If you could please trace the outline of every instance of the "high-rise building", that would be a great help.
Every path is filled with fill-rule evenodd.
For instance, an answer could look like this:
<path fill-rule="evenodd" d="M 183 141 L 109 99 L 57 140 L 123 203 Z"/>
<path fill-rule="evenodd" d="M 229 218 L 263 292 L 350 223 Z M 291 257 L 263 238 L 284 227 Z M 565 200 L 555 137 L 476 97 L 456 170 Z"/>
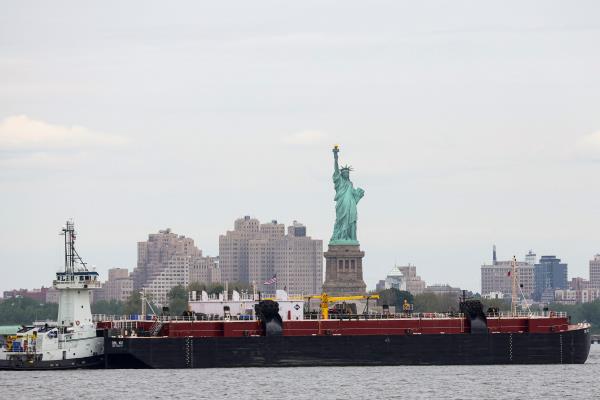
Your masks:
<path fill-rule="evenodd" d="M 394 266 L 388 273 L 385 280 L 381 280 L 377 283 L 376 288 L 377 291 L 382 291 L 388 289 L 397 289 L 403 291 L 407 291 L 407 286 L 406 281 L 403 274 L 400 270 L 398 266 Z"/>
<path fill-rule="evenodd" d="M 259 233 L 249 240 L 248 247 L 248 265 L 240 268 L 243 270 L 248 269 L 247 279 L 241 282 L 250 284 L 253 283 L 259 285 L 276 274 L 275 262 L 277 250 L 277 244 L 285 235 L 285 225 L 279 223 L 273 219 L 271 222 L 259 225 Z"/>
<path fill-rule="evenodd" d="M 535 266 L 534 274 L 535 280 L 534 300 L 540 301 L 544 303 L 549 303 L 554 301 L 555 289 L 568 289 L 567 276 L 567 263 L 561 263 L 561 260 L 553 256 L 542 256 L 539 261 Z"/>
<path fill-rule="evenodd" d="M 593 259 L 589 261 L 589 282 L 590 288 L 600 289 L 600 254 L 596 254 Z"/>
<path fill-rule="evenodd" d="M 174 254 L 167 262 L 164 268 L 154 273 L 143 287 L 146 291 L 146 295 L 150 295 L 153 302 L 160 306 L 168 305 L 168 294 L 173 287 L 178 286 L 189 286 L 189 269 L 192 262 L 193 256 L 182 254 Z"/>
<path fill-rule="evenodd" d="M 412 294 L 415 295 L 423 293 L 426 287 L 426 282 L 420 279 L 422 278 L 416 274 L 416 266 L 410 265 L 406 266 L 400 266 L 399 269 L 402 273 L 406 282 L 406 290 Z"/>
<path fill-rule="evenodd" d="M 197 257 L 192 259 L 192 262 L 189 268 L 189 283 L 199 282 L 204 283 L 221 283 L 221 274 L 219 266 L 219 258 L 207 256 L 205 257 Z"/>
<path fill-rule="evenodd" d="M 485 264 L 481 266 L 481 295 L 488 295 L 491 293 L 502 293 L 504 297 L 512 297 L 512 261 L 498 261 L 497 259 L 489 265 Z M 531 298 L 534 290 L 534 264 L 530 263 L 535 261 L 535 255 L 531 250 L 525 257 L 526 262 L 520 261 L 516 261 L 517 279 L 520 291 L 525 298 Z M 494 253 L 493 257 L 495 257 L 495 246 Z M 519 292 L 519 297 L 522 295 Z"/>
<path fill-rule="evenodd" d="M 147 285 L 147 283 L 163 270 L 171 259 L 176 256 L 181 257 L 189 257 L 201 255 L 201 251 L 194 245 L 193 239 L 173 233 L 169 229 L 159 231 L 157 234 L 150 234 L 148 240 L 144 242 L 138 242 L 138 260 L 137 265 L 132 274 L 134 289 L 138 290 Z"/>
<path fill-rule="evenodd" d="M 457 299 L 461 296 L 462 292 L 460 288 L 452 287 L 447 284 L 436 284 L 428 286 L 424 289 L 424 293 L 432 293 L 439 296 L 452 296 L 457 298 Z"/>
<path fill-rule="evenodd" d="M 323 253 L 321 240 L 316 240 L 306 236 L 306 227 L 295 221 L 289 228 L 286 236 L 285 225 L 274 220 L 268 223 L 262 224 L 256 219 L 246 216 L 235 221 L 234 229 L 219 237 L 219 262 L 223 281 L 260 285 L 262 291 L 274 291 L 276 287 L 281 289 L 286 288 L 289 293 L 298 294 L 304 293 L 311 294 L 319 293 L 322 285 L 322 263 Z M 277 275 L 277 285 L 262 287 L 262 283 Z"/>
<path fill-rule="evenodd" d="M 167 305 L 167 295 L 174 286 L 180 285 L 187 286 L 190 282 L 190 269 L 194 270 L 194 265 L 205 265 L 209 268 L 214 268 L 214 264 L 210 266 L 208 260 L 202 260 L 202 251 L 195 246 L 193 239 L 172 233 L 170 229 L 162 230 L 157 234 L 150 234 L 147 242 L 138 242 L 138 265 L 132 274 L 134 290 L 145 289 L 155 303 L 159 305 Z M 218 273 L 213 271 L 207 271 L 208 275 Z M 195 273 L 200 273 L 200 266 Z"/>
<path fill-rule="evenodd" d="M 274 269 L 274 275 L 277 276 L 279 288 L 284 287 L 289 293 L 296 294 L 305 294 L 309 295 L 320 294 L 322 290 L 323 278 L 323 241 L 306 236 L 306 227 L 295 220 L 292 225 L 288 227 L 287 235 L 275 240 Z M 270 275 L 266 274 L 263 278 L 268 279 Z"/>
<path fill-rule="evenodd" d="M 581 277 L 573 277 L 569 282 L 568 288 L 572 290 L 582 290 L 587 289 L 591 287 L 590 284 L 589 280 L 587 280 Z"/>
<path fill-rule="evenodd" d="M 531 250 L 529 250 L 529 251 L 525 256 L 525 262 L 532 266 L 536 264 L 537 262 L 537 257 L 535 253 Z"/>
<path fill-rule="evenodd" d="M 521 297 L 521 292 L 523 297 L 530 299 L 533 297 L 533 293 L 535 289 L 535 277 L 534 273 L 535 269 L 534 264 L 531 264 L 527 261 L 524 263 L 517 262 L 517 279 L 519 286 L 519 297 Z"/>
<path fill-rule="evenodd" d="M 248 248 L 250 240 L 260 238 L 260 222 L 256 219 L 246 215 L 244 218 L 240 218 L 235 221 L 233 231 L 227 231 L 225 235 L 220 235 L 219 240 L 219 260 L 221 271 L 221 277 L 224 282 L 249 282 L 249 250 Z"/>
<path fill-rule="evenodd" d="M 568 289 L 558 289 L 554 291 L 554 297 L 553 301 L 556 303 L 565 304 L 571 304 L 569 305 L 577 304 L 577 292 L 579 291 Z"/>
<path fill-rule="evenodd" d="M 394 266 L 391 271 L 387 274 L 386 279 L 379 281 L 376 287 L 377 291 L 394 288 L 401 290 L 407 291 L 414 295 L 421 294 L 425 290 L 426 284 L 417 274 L 416 270 L 416 266 L 410 264 L 407 266 Z"/>
<path fill-rule="evenodd" d="M 600 289 L 590 288 L 584 289 L 558 289 L 554 291 L 554 301 L 558 303 L 565 304 L 580 304 L 585 303 L 592 302 L 600 298 Z"/>
<path fill-rule="evenodd" d="M 95 301 L 104 300 L 109 301 L 113 300 L 118 301 L 126 301 L 133 292 L 133 280 L 130 276 L 128 269 L 124 268 L 112 268 L 108 270 L 108 280 L 102 285 L 102 289 L 97 291 L 101 294 L 93 296 Z"/>

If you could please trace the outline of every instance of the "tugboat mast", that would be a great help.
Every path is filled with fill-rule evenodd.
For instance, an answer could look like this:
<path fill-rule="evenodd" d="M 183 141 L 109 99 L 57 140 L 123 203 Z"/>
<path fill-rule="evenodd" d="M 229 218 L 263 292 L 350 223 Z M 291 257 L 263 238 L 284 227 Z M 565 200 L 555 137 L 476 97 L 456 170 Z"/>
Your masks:
<path fill-rule="evenodd" d="M 65 273 L 71 275 L 75 272 L 75 265 L 80 264 L 83 271 L 87 271 L 86 263 L 83 261 L 75 249 L 75 245 L 76 233 L 74 227 L 74 222 L 70 219 L 63 228 L 62 229 L 62 233 L 60 234 L 64 236 L 65 258 Z"/>
<path fill-rule="evenodd" d="M 73 221 L 69 220 L 63 228 L 61 233 L 64 237 L 64 241 L 65 257 L 64 255 L 65 267 L 64 272 L 57 272 L 55 281 L 53 282 L 54 288 L 60 291 L 58 317 L 57 322 L 59 326 L 66 327 L 72 327 L 79 330 L 86 328 L 95 329 L 93 324 L 90 306 L 90 289 L 97 289 L 101 287 L 99 277 L 97 272 L 88 270 L 86 266 L 77 252 L 74 245 L 76 234 Z"/>

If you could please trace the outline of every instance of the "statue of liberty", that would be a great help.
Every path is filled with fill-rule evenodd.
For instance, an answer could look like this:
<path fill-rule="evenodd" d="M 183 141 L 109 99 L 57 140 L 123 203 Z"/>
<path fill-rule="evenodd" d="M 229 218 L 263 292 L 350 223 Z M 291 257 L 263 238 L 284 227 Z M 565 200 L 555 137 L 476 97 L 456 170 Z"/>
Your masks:
<path fill-rule="evenodd" d="M 350 166 L 344 166 L 340 169 L 338 163 L 338 159 L 339 147 L 336 145 L 333 150 L 334 158 L 334 167 L 333 180 L 336 193 L 334 200 L 336 203 L 336 217 L 334 230 L 329 244 L 358 245 L 356 232 L 357 228 L 357 204 L 364 195 L 364 190 L 360 188 L 355 189 L 349 177 L 350 171 L 352 170 Z"/>

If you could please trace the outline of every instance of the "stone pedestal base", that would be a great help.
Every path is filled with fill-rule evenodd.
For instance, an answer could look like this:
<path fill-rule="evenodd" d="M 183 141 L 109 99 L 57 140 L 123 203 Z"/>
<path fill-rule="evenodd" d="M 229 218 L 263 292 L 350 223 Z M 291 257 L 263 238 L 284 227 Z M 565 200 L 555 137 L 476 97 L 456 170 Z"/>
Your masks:
<path fill-rule="evenodd" d="M 331 296 L 339 296 L 362 295 L 366 295 L 366 285 L 363 279 L 362 264 L 362 259 L 365 253 L 361 251 L 359 245 L 355 245 L 329 244 L 328 251 L 323 254 L 326 260 L 326 274 L 325 281 L 323 285 L 323 292 Z"/>

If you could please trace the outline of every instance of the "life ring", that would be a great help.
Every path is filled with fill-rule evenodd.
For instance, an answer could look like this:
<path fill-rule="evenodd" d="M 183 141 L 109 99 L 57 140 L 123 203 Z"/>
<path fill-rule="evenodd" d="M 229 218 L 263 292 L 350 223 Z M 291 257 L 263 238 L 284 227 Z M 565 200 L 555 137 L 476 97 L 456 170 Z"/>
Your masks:
<path fill-rule="evenodd" d="M 78 327 L 80 325 L 80 321 L 78 320 L 75 322 Z"/>

